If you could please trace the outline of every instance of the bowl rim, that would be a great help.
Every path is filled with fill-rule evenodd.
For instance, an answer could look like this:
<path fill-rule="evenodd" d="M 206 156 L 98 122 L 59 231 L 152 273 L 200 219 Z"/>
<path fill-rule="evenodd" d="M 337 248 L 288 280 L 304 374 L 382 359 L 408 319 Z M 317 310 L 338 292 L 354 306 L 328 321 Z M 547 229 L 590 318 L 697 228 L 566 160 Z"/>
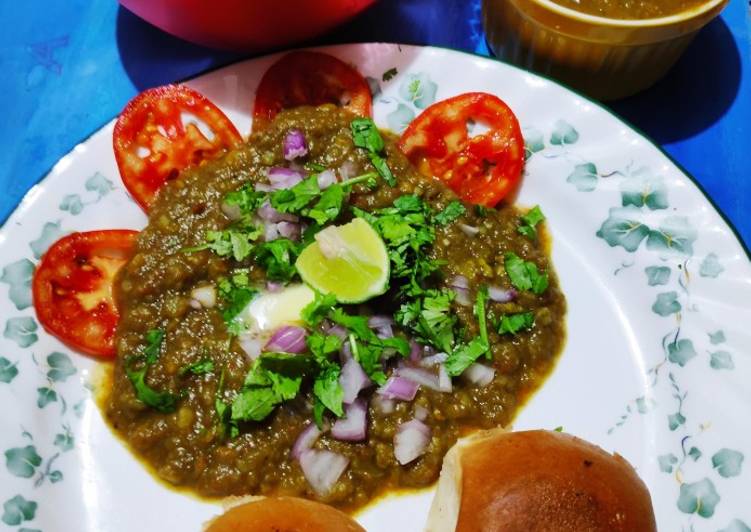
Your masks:
<path fill-rule="evenodd" d="M 594 25 L 626 29 L 666 27 L 700 17 L 720 7 L 730 0 L 708 0 L 699 5 L 671 15 L 642 19 L 628 19 L 614 18 L 586 13 L 558 4 L 553 0 L 527 0 L 533 3 L 556 13 L 561 16 L 578 20 L 582 22 Z"/>

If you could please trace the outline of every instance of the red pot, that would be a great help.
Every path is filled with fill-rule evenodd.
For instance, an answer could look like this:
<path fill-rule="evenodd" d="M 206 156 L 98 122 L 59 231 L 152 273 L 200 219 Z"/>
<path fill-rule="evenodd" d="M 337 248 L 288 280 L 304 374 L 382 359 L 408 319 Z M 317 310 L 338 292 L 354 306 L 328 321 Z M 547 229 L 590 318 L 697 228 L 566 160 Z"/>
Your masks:
<path fill-rule="evenodd" d="M 140 17 L 163 30 L 186 40 L 211 47 L 245 51 L 256 51 L 283 46 L 317 36 L 348 20 L 371 4 L 376 0 L 119 0 L 122 5 Z"/>

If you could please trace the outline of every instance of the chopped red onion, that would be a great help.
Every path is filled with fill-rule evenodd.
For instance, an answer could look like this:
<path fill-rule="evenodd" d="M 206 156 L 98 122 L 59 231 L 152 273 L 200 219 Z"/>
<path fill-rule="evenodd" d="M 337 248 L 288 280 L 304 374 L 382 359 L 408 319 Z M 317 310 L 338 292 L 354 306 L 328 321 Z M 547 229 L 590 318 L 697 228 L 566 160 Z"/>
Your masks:
<path fill-rule="evenodd" d="M 466 277 L 460 275 L 456 275 L 450 280 L 449 285 L 454 291 L 456 296 L 455 299 L 460 305 L 469 306 L 472 304 L 469 294 L 469 283 Z"/>
<path fill-rule="evenodd" d="M 344 180 L 354 177 L 358 175 L 358 171 L 356 165 L 353 161 L 348 160 L 343 163 L 338 170 L 340 178 Z"/>
<path fill-rule="evenodd" d="M 325 496 L 329 494 L 334 486 L 349 464 L 349 459 L 340 454 L 325 450 L 314 450 L 310 449 L 302 454 L 299 461 L 305 477 L 308 482 L 314 490 L 320 496 Z"/>
<path fill-rule="evenodd" d="M 424 407 L 420 405 L 415 405 L 414 410 L 414 415 L 415 419 L 417 419 L 421 421 L 425 421 L 427 418 L 429 413 L 427 409 Z"/>
<path fill-rule="evenodd" d="M 378 337 L 382 339 L 392 338 L 394 336 L 392 326 L 394 322 L 391 317 L 383 315 L 373 315 L 368 320 L 368 326 L 376 331 Z"/>
<path fill-rule="evenodd" d="M 336 336 L 342 340 L 346 339 L 348 335 L 346 329 L 342 326 L 337 324 L 332 326 L 326 331 L 328 335 Z"/>
<path fill-rule="evenodd" d="M 216 302 L 216 289 L 211 285 L 207 285 L 194 288 L 191 292 L 191 300 L 190 304 L 195 308 L 210 308 L 215 306 Z"/>
<path fill-rule="evenodd" d="M 480 231 L 481 230 L 477 227 L 468 225 L 463 223 L 458 223 L 459 227 L 466 236 L 472 237 L 476 236 Z"/>
<path fill-rule="evenodd" d="M 391 399 L 379 394 L 375 394 L 371 400 L 371 403 L 374 407 L 378 411 L 383 414 L 389 414 L 393 412 L 395 408 L 395 401 Z"/>
<path fill-rule="evenodd" d="M 311 422 L 306 428 L 302 430 L 295 442 L 291 452 L 292 457 L 296 459 L 300 459 L 301 455 L 305 452 L 311 449 L 322 433 L 322 431 L 315 425 L 317 424 Z"/>
<path fill-rule="evenodd" d="M 276 330 L 269 341 L 264 348 L 265 351 L 276 352 L 301 353 L 307 349 L 306 341 L 307 333 L 304 328 L 297 326 L 282 326 Z"/>
<path fill-rule="evenodd" d="M 362 399 L 358 399 L 344 408 L 344 417 L 337 420 L 332 427 L 331 434 L 335 439 L 342 441 L 361 441 L 366 438 L 367 430 L 367 405 Z"/>
<path fill-rule="evenodd" d="M 299 218 L 294 215 L 280 212 L 272 207 L 269 201 L 265 201 L 259 208 L 257 212 L 259 218 L 267 222 L 277 223 L 282 221 L 293 222 L 299 222 Z"/>
<path fill-rule="evenodd" d="M 387 325 L 393 325 L 394 321 L 390 316 L 384 315 L 373 315 L 368 318 L 368 326 L 371 328 L 376 328 L 383 327 Z"/>
<path fill-rule="evenodd" d="M 473 363 L 463 372 L 462 377 L 470 382 L 479 386 L 480 387 L 484 387 L 490 384 L 494 378 L 495 374 L 495 369 L 478 363 Z"/>
<path fill-rule="evenodd" d="M 386 381 L 386 383 L 377 390 L 378 394 L 390 399 L 397 399 L 405 401 L 409 401 L 413 400 L 418 390 L 419 384 L 409 379 L 399 376 L 392 376 Z"/>
<path fill-rule="evenodd" d="M 516 290 L 512 288 L 507 289 L 503 289 L 499 287 L 493 286 L 488 286 L 488 295 L 491 300 L 502 303 L 506 303 L 512 301 L 516 298 L 518 294 Z"/>
<path fill-rule="evenodd" d="M 264 241 L 269 242 L 276 240 L 280 235 L 276 223 L 266 222 L 264 225 Z"/>
<path fill-rule="evenodd" d="M 264 344 L 264 340 L 256 336 L 252 336 L 248 334 L 243 334 L 238 337 L 238 342 L 243 350 L 252 361 L 257 359 L 260 355 Z"/>
<path fill-rule="evenodd" d="M 423 353 L 421 346 L 414 340 L 410 340 L 410 348 L 409 359 L 413 362 L 418 362 L 421 360 Z"/>
<path fill-rule="evenodd" d="M 439 385 L 440 391 L 446 393 L 450 393 L 452 390 L 452 381 L 444 365 L 440 365 L 438 377 L 439 377 Z"/>
<path fill-rule="evenodd" d="M 307 155 L 308 149 L 304 133 L 300 129 L 294 128 L 288 131 L 283 142 L 283 155 L 286 160 L 291 161 L 297 158 Z"/>
<path fill-rule="evenodd" d="M 353 355 L 350 344 L 348 340 L 345 340 L 342 344 L 339 355 L 340 361 L 343 366 L 348 360 L 353 359 Z"/>
<path fill-rule="evenodd" d="M 420 362 L 420 365 L 424 367 L 433 367 L 443 363 L 448 359 L 448 354 L 443 352 L 423 358 Z"/>
<path fill-rule="evenodd" d="M 399 376 L 436 391 L 445 391 L 441 388 L 438 375 L 423 368 L 404 366 L 397 370 Z"/>
<path fill-rule="evenodd" d="M 449 281 L 449 286 L 453 288 L 457 288 L 467 290 L 469 289 L 469 281 L 465 276 L 461 275 L 456 275 Z"/>
<path fill-rule="evenodd" d="M 273 281 L 267 281 L 266 284 L 266 290 L 270 292 L 275 293 L 279 292 L 283 289 L 284 285 L 282 283 Z"/>
<path fill-rule="evenodd" d="M 274 187 L 275 186 L 265 183 L 255 183 L 254 188 L 257 192 L 264 192 L 269 193 L 274 191 L 278 189 Z"/>
<path fill-rule="evenodd" d="M 281 167 L 273 167 L 268 169 L 267 174 L 272 190 L 286 189 L 291 187 L 302 181 L 303 175 L 299 172 L 292 169 Z"/>
<path fill-rule="evenodd" d="M 283 221 L 276 224 L 278 233 L 283 237 L 295 241 L 299 240 L 301 235 L 301 229 L 300 224 L 286 221 Z"/>
<path fill-rule="evenodd" d="M 429 444 L 431 437 L 431 429 L 421 421 L 416 419 L 400 424 L 394 437 L 394 453 L 397 460 L 402 466 L 413 461 L 425 453 Z"/>
<path fill-rule="evenodd" d="M 319 189 L 324 190 L 337 182 L 337 178 L 335 173 L 331 170 L 324 170 L 318 174 L 317 181 Z"/>
<path fill-rule="evenodd" d="M 349 358 L 342 367 L 339 382 L 343 389 L 343 402 L 346 404 L 352 404 L 357 398 L 360 391 L 371 385 L 371 381 L 358 362 L 353 358 Z"/>

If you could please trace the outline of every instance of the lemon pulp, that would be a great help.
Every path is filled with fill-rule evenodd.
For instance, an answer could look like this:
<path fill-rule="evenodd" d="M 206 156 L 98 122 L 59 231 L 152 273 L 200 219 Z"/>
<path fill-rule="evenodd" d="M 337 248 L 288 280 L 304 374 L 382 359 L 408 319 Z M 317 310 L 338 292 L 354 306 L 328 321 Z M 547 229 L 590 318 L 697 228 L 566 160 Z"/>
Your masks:
<path fill-rule="evenodd" d="M 304 249 L 295 264 L 300 275 L 306 283 L 320 292 L 333 294 L 340 303 L 358 303 L 384 293 L 388 287 L 389 271 L 389 260 L 385 244 L 376 231 L 364 219 L 356 218 L 351 222 L 340 226 L 330 226 L 317 233 L 314 242 Z"/>

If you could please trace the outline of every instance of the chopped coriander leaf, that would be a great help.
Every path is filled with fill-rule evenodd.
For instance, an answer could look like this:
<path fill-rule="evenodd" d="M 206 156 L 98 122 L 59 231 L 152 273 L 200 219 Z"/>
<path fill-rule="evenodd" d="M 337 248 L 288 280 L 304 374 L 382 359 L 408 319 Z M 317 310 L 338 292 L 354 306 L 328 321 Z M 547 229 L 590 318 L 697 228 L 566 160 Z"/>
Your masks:
<path fill-rule="evenodd" d="M 224 401 L 223 396 L 224 390 L 225 371 L 223 367 L 215 393 L 214 403 L 216 414 L 216 420 L 219 436 L 223 440 L 228 434 L 230 438 L 236 438 L 239 434 L 239 429 L 236 423 L 231 420 L 229 415 L 231 411 L 230 404 Z"/>
<path fill-rule="evenodd" d="M 323 415 L 326 409 L 325 405 L 316 397 L 314 398 L 313 413 L 314 421 L 316 425 L 319 430 L 323 430 Z"/>
<path fill-rule="evenodd" d="M 189 373 L 193 375 L 202 375 L 214 372 L 214 364 L 212 360 L 208 358 L 203 358 L 199 360 L 190 364 L 184 366 L 178 370 L 178 375 L 182 376 Z"/>
<path fill-rule="evenodd" d="M 349 338 L 350 345 L 354 359 L 360 364 L 365 372 L 371 380 L 380 385 L 385 384 L 386 378 L 381 362 L 381 357 L 383 353 L 383 346 L 379 342 L 369 343 L 365 341 L 359 342 L 355 334 L 350 333 Z"/>
<path fill-rule="evenodd" d="M 357 147 L 365 149 L 371 153 L 380 153 L 384 148 L 384 142 L 377 127 L 372 119 L 363 117 L 352 120 L 351 127 L 354 145 Z"/>
<path fill-rule="evenodd" d="M 230 255 L 238 262 L 243 260 L 250 256 L 253 248 L 253 242 L 257 240 L 263 232 L 261 228 L 248 224 L 241 223 L 239 224 L 234 224 L 223 230 L 218 231 L 212 230 L 207 231 L 205 237 L 205 243 L 197 246 L 184 248 L 183 253 L 192 253 L 204 250 L 210 250 L 220 256 L 226 256 Z"/>
<path fill-rule="evenodd" d="M 342 209 L 344 199 L 350 187 L 360 183 L 371 184 L 376 184 L 370 182 L 376 178 L 376 173 L 371 172 L 350 179 L 342 182 L 333 184 L 323 191 L 322 191 L 318 200 L 311 208 L 304 208 L 300 210 L 300 213 L 312 219 L 320 226 L 335 220 L 339 215 Z"/>
<path fill-rule="evenodd" d="M 290 188 L 286 189 L 281 189 L 273 192 L 270 199 L 272 207 L 283 213 L 295 213 L 300 211 L 309 204 L 311 200 L 320 194 L 320 189 L 318 185 L 318 176 L 314 174 Z"/>
<path fill-rule="evenodd" d="M 489 345 L 483 339 L 478 336 L 467 344 L 461 345 L 450 354 L 445 363 L 445 367 L 449 375 L 453 377 L 461 375 L 464 371 L 489 349 Z"/>
<path fill-rule="evenodd" d="M 488 287 L 484 285 L 478 290 L 476 301 L 473 307 L 473 311 L 478 321 L 480 336 L 483 343 L 487 346 L 486 357 L 491 359 L 491 353 L 489 347 L 489 343 L 487 329 L 486 304 L 488 300 Z"/>
<path fill-rule="evenodd" d="M 496 323 L 496 328 L 499 334 L 510 334 L 515 335 L 521 331 L 529 329 L 533 327 L 535 322 L 535 316 L 533 311 L 520 313 L 503 315 Z"/>
<path fill-rule="evenodd" d="M 329 313 L 329 318 L 336 323 L 353 332 L 360 339 L 368 341 L 376 341 L 378 339 L 374 332 L 368 327 L 368 317 L 359 315 L 349 315 L 340 308 L 334 308 L 332 312 Z"/>
<path fill-rule="evenodd" d="M 310 367 L 310 358 L 300 355 L 295 355 L 284 353 L 274 353 L 273 355 L 265 354 L 255 361 L 245 380 L 244 386 L 238 395 L 233 400 L 231 410 L 231 420 L 236 421 L 260 421 L 267 417 L 279 403 L 295 398 L 299 392 L 303 377 Z"/>
<path fill-rule="evenodd" d="M 401 195 L 392 206 L 369 213 L 357 208 L 353 209 L 355 215 L 368 221 L 386 242 L 391 265 L 391 278 L 405 280 L 407 285 L 402 287 L 401 292 L 419 292 L 419 288 L 428 277 L 438 269 L 441 264 L 428 256 L 429 248 L 435 240 L 435 231 L 429 220 L 433 214 L 431 210 L 417 195 Z"/>
<path fill-rule="evenodd" d="M 125 362 L 126 375 L 133 386 L 136 398 L 149 407 L 164 413 L 169 413 L 175 410 L 178 397 L 170 392 L 156 390 L 146 383 L 146 375 L 150 366 L 154 364 L 158 359 L 164 337 L 164 331 L 153 329 L 146 333 L 146 346 L 141 354 L 128 357 Z M 138 370 L 134 367 L 138 362 L 142 362 L 142 366 Z"/>
<path fill-rule="evenodd" d="M 372 164 L 376 169 L 379 175 L 386 181 L 389 186 L 394 187 L 396 184 L 396 179 L 391 170 L 386 160 L 381 156 L 377 154 L 371 154 L 370 159 Z"/>
<path fill-rule="evenodd" d="M 260 387 L 242 390 L 233 400 L 231 407 L 231 419 L 234 421 L 261 421 L 267 417 L 281 401 L 277 395 L 271 387 Z"/>
<path fill-rule="evenodd" d="M 460 201 L 452 200 L 441 212 L 434 216 L 435 222 L 443 226 L 447 225 L 453 222 L 465 213 L 466 209 Z"/>
<path fill-rule="evenodd" d="M 423 295 L 403 304 L 395 315 L 397 322 L 411 330 L 419 341 L 429 344 L 444 352 L 451 352 L 455 339 L 454 331 L 458 318 L 449 310 L 454 297 L 454 292 L 448 289 L 438 290 L 431 289 L 424 291 Z"/>
<path fill-rule="evenodd" d="M 477 216 L 484 217 L 482 218 L 487 217 L 490 213 L 492 209 L 482 205 L 475 205 L 474 209 Z"/>
<path fill-rule="evenodd" d="M 528 290 L 538 295 L 542 294 L 548 288 L 548 276 L 546 272 L 540 273 L 537 267 L 533 262 L 525 261 L 512 252 L 505 253 L 505 265 L 506 271 L 514 287 L 520 290 Z"/>
<path fill-rule="evenodd" d="M 169 413 L 174 412 L 177 400 L 177 396 L 169 392 L 163 391 L 158 391 L 149 386 L 145 381 L 148 365 L 144 365 L 141 369 L 133 369 L 132 362 L 126 364 L 126 374 L 133 386 L 137 399 L 146 405 L 162 413 Z"/>
<path fill-rule="evenodd" d="M 398 71 L 396 67 L 392 67 L 384 72 L 382 76 L 382 81 L 387 82 L 385 81 L 389 81 L 398 74 Z"/>
<path fill-rule="evenodd" d="M 323 191 L 319 199 L 311 209 L 307 212 L 307 216 L 313 219 L 317 224 L 322 225 L 334 220 L 339 216 L 342 206 L 345 194 L 344 190 L 341 186 L 333 185 Z"/>
<path fill-rule="evenodd" d="M 147 345 L 143 353 L 146 364 L 150 365 L 155 363 L 159 356 L 161 348 L 165 335 L 164 331 L 157 329 L 152 329 L 146 332 L 145 338 Z"/>
<path fill-rule="evenodd" d="M 227 193 L 224 198 L 224 203 L 228 205 L 234 205 L 239 207 L 241 213 L 245 215 L 249 215 L 255 212 L 263 203 L 267 197 L 266 193 L 256 191 L 251 183 L 244 185 L 238 190 Z"/>
<path fill-rule="evenodd" d="M 332 363 L 319 373 L 314 382 L 313 388 L 313 392 L 318 401 L 327 409 L 339 417 L 343 416 L 343 389 L 339 382 L 341 367 Z"/>
<path fill-rule="evenodd" d="M 304 307 L 301 313 L 302 319 L 309 325 L 314 326 L 319 324 L 328 314 L 331 309 L 336 305 L 337 301 L 335 295 L 331 294 L 324 294 L 315 290 L 315 296 L 313 301 Z"/>
<path fill-rule="evenodd" d="M 558 426 L 552 430 L 554 430 L 556 432 L 563 432 L 564 429 L 563 426 Z"/>
<path fill-rule="evenodd" d="M 265 353 L 257 359 L 259 362 L 259 367 L 265 371 L 268 378 L 272 378 L 275 375 L 281 375 L 289 377 L 296 378 L 309 372 L 312 368 L 312 359 L 309 355 L 278 352 L 272 353 Z"/>
<path fill-rule="evenodd" d="M 269 279 L 277 281 L 288 282 L 298 273 L 294 264 L 301 250 L 297 243 L 285 238 L 278 238 L 278 239 L 256 245 L 253 254 L 256 262 L 264 268 Z"/>
<path fill-rule="evenodd" d="M 351 128 L 354 145 L 368 151 L 372 163 L 382 178 L 391 186 L 395 186 L 396 182 L 395 178 L 383 156 L 385 146 L 381 135 L 372 119 L 368 118 L 357 118 L 351 122 Z"/>
<path fill-rule="evenodd" d="M 228 331 L 232 334 L 238 334 L 242 329 L 242 323 L 235 319 L 259 291 L 249 286 L 249 280 L 245 272 L 240 271 L 232 275 L 231 278 L 226 278 L 219 281 L 218 286 L 219 294 L 223 301 L 221 308 L 222 316 L 228 327 Z"/>
<path fill-rule="evenodd" d="M 315 358 L 316 362 L 320 365 L 323 365 L 329 359 L 329 355 L 338 351 L 339 351 L 342 345 L 342 341 L 339 337 L 332 335 L 328 335 L 315 332 L 308 335 L 306 341 L 308 348 Z"/>
<path fill-rule="evenodd" d="M 304 167 L 307 171 L 312 172 L 319 173 L 325 171 L 327 168 L 323 165 L 313 162 L 305 162 Z"/>
<path fill-rule="evenodd" d="M 525 214 L 520 217 L 520 224 L 517 228 L 517 231 L 521 234 L 533 240 L 537 238 L 536 225 L 545 220 L 545 217 L 538 204 Z"/>

